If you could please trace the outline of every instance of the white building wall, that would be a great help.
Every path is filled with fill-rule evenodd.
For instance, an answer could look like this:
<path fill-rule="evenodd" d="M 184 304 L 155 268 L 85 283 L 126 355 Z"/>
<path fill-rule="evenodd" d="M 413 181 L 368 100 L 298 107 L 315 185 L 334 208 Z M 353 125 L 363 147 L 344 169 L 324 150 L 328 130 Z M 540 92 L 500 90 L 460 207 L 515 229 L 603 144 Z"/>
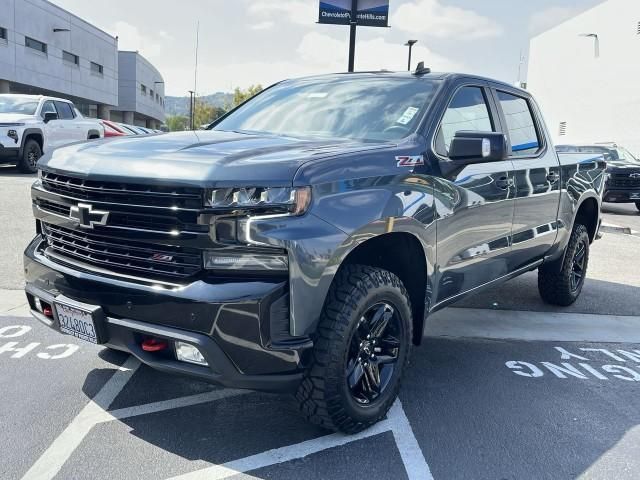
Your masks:
<path fill-rule="evenodd" d="M 532 39 L 530 44 L 528 86 L 540 105 L 555 143 L 587 143 L 613 141 L 625 146 L 634 153 L 640 154 L 640 0 L 609 0 L 592 9 Z M 591 33 L 598 34 L 599 56 L 595 53 L 595 39 L 579 36 Z M 560 136 L 560 122 L 567 122 L 566 136 Z"/>

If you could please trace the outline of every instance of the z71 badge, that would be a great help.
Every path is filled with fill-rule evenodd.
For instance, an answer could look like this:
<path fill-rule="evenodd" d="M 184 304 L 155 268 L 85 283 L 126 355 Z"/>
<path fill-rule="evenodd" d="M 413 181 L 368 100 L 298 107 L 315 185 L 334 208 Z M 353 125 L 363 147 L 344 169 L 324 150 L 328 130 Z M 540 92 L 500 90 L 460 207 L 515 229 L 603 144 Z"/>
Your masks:
<path fill-rule="evenodd" d="M 413 167 L 417 166 L 424 165 L 424 158 L 423 154 L 418 156 L 396 156 L 397 166 L 400 167 Z"/>

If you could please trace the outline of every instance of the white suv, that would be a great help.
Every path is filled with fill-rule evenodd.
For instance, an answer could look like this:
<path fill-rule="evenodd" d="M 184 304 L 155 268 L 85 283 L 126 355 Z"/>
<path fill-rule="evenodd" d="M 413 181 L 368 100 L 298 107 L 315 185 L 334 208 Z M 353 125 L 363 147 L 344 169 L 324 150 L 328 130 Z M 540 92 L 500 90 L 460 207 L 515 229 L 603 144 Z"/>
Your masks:
<path fill-rule="evenodd" d="M 83 117 L 70 101 L 58 98 L 41 96 L 12 94 L 0 94 L 0 163 L 16 163 L 21 171 L 27 173 L 35 173 L 38 159 L 46 152 L 71 143 L 104 137 L 104 128 L 99 121 Z"/>

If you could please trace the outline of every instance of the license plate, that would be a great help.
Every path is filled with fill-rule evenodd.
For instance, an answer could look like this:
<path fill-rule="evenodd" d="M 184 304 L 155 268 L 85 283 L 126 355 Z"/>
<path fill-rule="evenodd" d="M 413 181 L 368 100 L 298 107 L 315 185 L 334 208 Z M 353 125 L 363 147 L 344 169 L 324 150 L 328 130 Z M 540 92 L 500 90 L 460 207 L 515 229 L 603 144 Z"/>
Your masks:
<path fill-rule="evenodd" d="M 55 304 L 61 332 L 78 338 L 88 342 L 97 344 L 98 342 L 94 320 L 91 312 L 74 307 L 62 304 Z"/>

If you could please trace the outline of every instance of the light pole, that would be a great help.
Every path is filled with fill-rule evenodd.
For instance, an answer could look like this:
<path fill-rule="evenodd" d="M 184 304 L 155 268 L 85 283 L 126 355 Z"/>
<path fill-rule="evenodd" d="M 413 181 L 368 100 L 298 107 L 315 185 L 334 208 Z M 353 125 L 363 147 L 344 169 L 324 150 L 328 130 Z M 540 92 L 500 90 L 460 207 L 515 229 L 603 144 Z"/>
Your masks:
<path fill-rule="evenodd" d="M 349 57 L 348 72 L 354 72 L 355 64 L 355 50 L 356 42 L 357 20 L 358 4 L 358 0 L 352 0 L 351 8 L 350 23 L 350 32 L 349 53 Z"/>
<path fill-rule="evenodd" d="M 593 38 L 594 40 L 594 54 L 595 58 L 599 58 L 600 54 L 599 42 L 599 38 L 598 34 L 594 33 L 584 33 L 578 35 L 582 37 Z"/>
<path fill-rule="evenodd" d="M 409 47 L 408 62 L 408 71 L 411 71 L 411 67 L 412 49 L 413 47 L 417 42 L 418 44 L 418 40 L 410 40 L 404 45 Z"/>
<path fill-rule="evenodd" d="M 194 95 L 195 91 L 189 90 L 190 98 L 190 130 L 194 131 L 194 120 L 193 116 L 194 112 Z"/>

